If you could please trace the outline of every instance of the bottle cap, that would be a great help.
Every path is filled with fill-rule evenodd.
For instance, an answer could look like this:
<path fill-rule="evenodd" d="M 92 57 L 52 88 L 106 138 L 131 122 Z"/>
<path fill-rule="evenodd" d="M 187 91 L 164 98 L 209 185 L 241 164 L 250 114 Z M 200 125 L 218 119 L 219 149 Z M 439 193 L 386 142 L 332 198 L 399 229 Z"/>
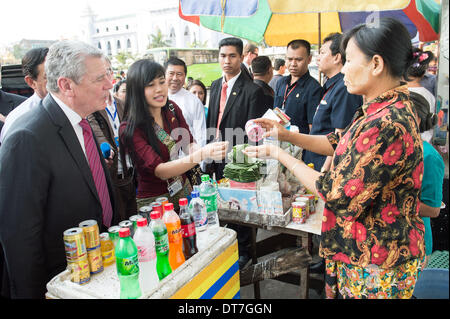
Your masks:
<path fill-rule="evenodd" d="M 199 191 L 197 190 L 195 190 L 191 192 L 191 198 L 195 198 L 199 197 Z"/>
<path fill-rule="evenodd" d="M 201 181 L 204 182 L 208 182 L 210 180 L 210 176 L 206 174 L 205 174 L 201 176 Z"/>
<path fill-rule="evenodd" d="M 164 211 L 174 210 L 173 209 L 173 203 L 166 203 L 164 206 Z"/>
<path fill-rule="evenodd" d="M 159 219 L 161 215 L 161 212 L 157 210 L 153 210 L 150 215 L 150 216 L 152 220 L 155 219 Z"/>
<path fill-rule="evenodd" d="M 187 198 L 180 198 L 179 200 L 179 204 L 180 206 L 184 206 L 188 204 L 188 202 Z"/>
<path fill-rule="evenodd" d="M 129 228 L 121 228 L 119 231 L 119 237 L 122 238 L 130 236 L 130 232 Z"/>
<path fill-rule="evenodd" d="M 143 227 L 147 226 L 147 219 L 145 218 L 141 218 L 137 220 L 137 226 L 139 227 Z"/>

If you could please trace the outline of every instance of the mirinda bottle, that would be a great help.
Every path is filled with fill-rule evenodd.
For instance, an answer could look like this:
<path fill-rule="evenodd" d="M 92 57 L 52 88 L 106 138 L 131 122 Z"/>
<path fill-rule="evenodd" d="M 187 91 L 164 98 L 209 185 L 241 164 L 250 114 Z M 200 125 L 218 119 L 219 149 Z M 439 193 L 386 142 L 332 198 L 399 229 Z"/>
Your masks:
<path fill-rule="evenodd" d="M 168 203 L 164 205 L 164 212 L 163 221 L 167 228 L 169 240 L 169 262 L 171 267 L 173 271 L 177 268 L 184 263 L 185 259 L 182 248 L 183 243 L 181 226 L 181 222 L 179 217 L 173 208 L 173 203 Z"/>

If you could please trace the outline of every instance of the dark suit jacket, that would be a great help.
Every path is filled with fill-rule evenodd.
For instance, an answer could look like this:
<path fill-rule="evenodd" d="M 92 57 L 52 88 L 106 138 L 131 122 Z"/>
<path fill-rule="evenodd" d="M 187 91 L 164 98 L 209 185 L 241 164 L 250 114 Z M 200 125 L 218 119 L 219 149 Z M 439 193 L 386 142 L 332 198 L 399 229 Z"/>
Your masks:
<path fill-rule="evenodd" d="M 1 89 L 0 92 L 0 114 L 4 115 L 5 117 L 17 106 L 27 99 L 27 98 L 22 96 L 5 92 L 4 93 Z M 4 123 L 5 122 L 0 121 L 0 131 L 2 130 Z"/>
<path fill-rule="evenodd" d="M 274 90 L 265 82 L 261 80 L 255 78 L 254 83 L 258 85 L 262 88 L 264 95 L 265 106 L 266 105 L 271 109 L 273 108 L 274 98 Z"/>
<path fill-rule="evenodd" d="M 41 103 L 40 107 L 34 109 L 17 120 L 19 124 L 12 128 L 0 149 L 0 243 L 3 248 L 5 267 L 3 274 L 2 295 L 14 298 L 43 298 L 46 291 L 46 282 L 66 268 L 66 261 L 63 237 L 63 232 L 69 228 L 76 227 L 84 220 L 93 219 L 97 220 L 101 232 L 106 230 L 102 224 L 102 208 L 87 160 L 71 124 L 65 114 L 49 94 Z M 98 148 L 107 181 L 113 208 L 113 225 L 117 222 L 114 199 L 109 174 Z"/>
<path fill-rule="evenodd" d="M 250 71 L 243 62 L 242 64 L 241 62 L 241 71 L 246 78 L 252 81 L 253 81 L 254 78 L 252 73 Z"/>
<path fill-rule="evenodd" d="M 248 139 L 245 133 L 245 125 L 248 120 L 261 117 L 268 109 L 264 102 L 264 94 L 261 88 L 250 80 L 241 72 L 233 87 L 229 97 L 227 101 L 219 128 L 223 140 L 228 140 L 230 143 L 229 147 L 230 149 L 237 144 L 248 143 Z M 209 107 L 207 121 L 208 134 L 207 138 L 209 142 L 215 139 L 215 130 L 217 127 L 218 116 L 220 104 L 220 95 L 222 87 L 222 77 L 211 83 Z M 212 169 L 208 167 L 207 172 L 215 171 L 217 180 L 223 177 L 223 169 L 226 163 L 222 162 L 214 164 Z M 233 136 L 233 132 L 241 134 Z"/>

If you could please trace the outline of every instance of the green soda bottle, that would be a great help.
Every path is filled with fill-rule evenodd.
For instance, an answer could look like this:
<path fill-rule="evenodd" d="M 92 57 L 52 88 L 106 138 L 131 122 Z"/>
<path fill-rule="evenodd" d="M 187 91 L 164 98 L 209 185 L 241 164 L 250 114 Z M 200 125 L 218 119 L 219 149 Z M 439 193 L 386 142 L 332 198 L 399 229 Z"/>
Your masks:
<path fill-rule="evenodd" d="M 131 238 L 129 228 L 121 228 L 119 231 L 119 239 L 116 247 L 115 248 L 117 271 L 120 283 L 120 299 L 138 299 L 141 295 L 141 289 L 139 283 L 139 273 L 138 254 L 138 250 L 134 242 Z"/>
<path fill-rule="evenodd" d="M 162 215 L 160 211 L 152 211 L 151 216 L 150 214 L 151 220 L 150 227 L 154 235 L 155 241 L 155 248 L 157 257 L 156 268 L 159 279 L 160 281 L 172 272 L 172 270 L 169 261 L 169 242 L 167 229 L 162 219 Z"/>

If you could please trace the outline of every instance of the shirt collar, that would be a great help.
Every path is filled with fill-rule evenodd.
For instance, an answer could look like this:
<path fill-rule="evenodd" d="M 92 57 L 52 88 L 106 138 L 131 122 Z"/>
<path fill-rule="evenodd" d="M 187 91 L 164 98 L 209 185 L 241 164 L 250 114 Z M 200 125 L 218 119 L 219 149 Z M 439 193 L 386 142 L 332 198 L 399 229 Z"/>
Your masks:
<path fill-rule="evenodd" d="M 338 81 L 342 80 L 344 76 L 343 74 L 339 72 L 335 75 L 327 80 L 324 84 L 323 86 L 325 90 L 328 90 L 331 86 L 335 85 Z"/>
<path fill-rule="evenodd" d="M 235 76 L 227 81 L 225 81 L 225 76 L 222 77 L 222 85 L 226 82 L 229 88 L 232 87 L 237 80 L 241 73 L 241 71 L 239 71 L 239 73 Z"/>
<path fill-rule="evenodd" d="M 82 117 L 68 106 L 58 98 L 54 95 L 50 93 L 50 94 L 58 105 L 60 106 L 62 110 L 65 114 L 70 122 L 72 126 L 78 125 L 82 119 Z"/>
<path fill-rule="evenodd" d="M 385 92 L 371 101 L 366 103 L 362 107 L 365 116 L 371 115 L 380 111 L 388 106 L 393 104 L 396 102 L 402 102 L 409 99 L 409 93 L 407 85 L 401 85 Z"/>
<path fill-rule="evenodd" d="M 290 84 L 292 76 L 290 75 L 286 77 L 287 82 L 288 86 L 292 86 L 296 85 L 296 83 L 303 85 L 310 76 L 309 70 L 295 82 L 291 85 Z"/>

